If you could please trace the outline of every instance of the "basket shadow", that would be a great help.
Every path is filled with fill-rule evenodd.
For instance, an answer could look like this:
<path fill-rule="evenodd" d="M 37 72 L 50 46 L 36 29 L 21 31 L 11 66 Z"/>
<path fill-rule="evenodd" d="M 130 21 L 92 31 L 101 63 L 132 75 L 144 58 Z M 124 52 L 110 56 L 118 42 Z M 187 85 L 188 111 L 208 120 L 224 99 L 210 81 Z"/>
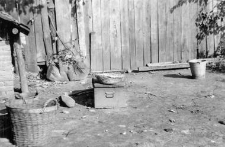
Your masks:
<path fill-rule="evenodd" d="M 0 107 L 0 138 L 4 139 L 2 138 L 4 138 L 8 140 L 9 140 L 10 143 L 12 143 L 11 129 L 10 120 L 8 113 L 6 109 L 7 108 L 4 108 Z"/>
<path fill-rule="evenodd" d="M 185 75 L 171 74 L 166 74 L 168 75 L 164 75 L 164 77 L 173 78 L 181 78 L 188 79 L 192 79 L 194 78 L 190 75 Z"/>
<path fill-rule="evenodd" d="M 94 89 L 92 88 L 93 89 L 79 90 L 73 91 L 68 95 L 71 97 L 75 100 L 76 103 L 84 106 L 91 107 L 93 108 L 94 106 Z"/>

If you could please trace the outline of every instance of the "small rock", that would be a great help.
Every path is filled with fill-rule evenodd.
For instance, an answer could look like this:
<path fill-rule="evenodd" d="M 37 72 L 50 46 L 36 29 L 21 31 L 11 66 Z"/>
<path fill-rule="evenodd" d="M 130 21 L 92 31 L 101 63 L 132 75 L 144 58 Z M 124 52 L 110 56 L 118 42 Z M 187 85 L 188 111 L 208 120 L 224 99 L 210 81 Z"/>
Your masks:
<path fill-rule="evenodd" d="M 125 125 L 119 125 L 119 127 L 124 128 L 127 126 Z"/>
<path fill-rule="evenodd" d="M 81 118 L 83 119 L 87 117 L 88 116 L 82 116 Z"/>
<path fill-rule="evenodd" d="M 6 143 L 10 141 L 9 140 L 5 138 L 1 138 L 0 141 L 0 142 L 4 143 L 2 142 Z"/>
<path fill-rule="evenodd" d="M 97 112 L 93 109 L 89 109 L 89 112 Z"/>
<path fill-rule="evenodd" d="M 62 113 L 67 114 L 71 113 L 70 112 L 66 110 L 62 110 Z"/>
<path fill-rule="evenodd" d="M 62 95 L 61 98 L 62 102 L 68 107 L 71 108 L 75 106 L 75 100 L 69 96 L 67 95 Z"/>
<path fill-rule="evenodd" d="M 106 132 L 108 132 L 108 130 L 103 131 Z"/>
<path fill-rule="evenodd" d="M 182 130 L 181 132 L 185 134 L 191 134 L 190 131 L 191 130 Z"/>
<path fill-rule="evenodd" d="M 124 132 L 119 134 L 123 135 L 126 135 L 128 133 Z"/>
<path fill-rule="evenodd" d="M 173 129 L 172 128 L 168 128 L 163 130 L 166 132 L 172 133 L 173 131 Z"/>
<path fill-rule="evenodd" d="M 177 111 L 170 109 L 168 111 L 173 113 L 177 113 L 175 112 Z"/>

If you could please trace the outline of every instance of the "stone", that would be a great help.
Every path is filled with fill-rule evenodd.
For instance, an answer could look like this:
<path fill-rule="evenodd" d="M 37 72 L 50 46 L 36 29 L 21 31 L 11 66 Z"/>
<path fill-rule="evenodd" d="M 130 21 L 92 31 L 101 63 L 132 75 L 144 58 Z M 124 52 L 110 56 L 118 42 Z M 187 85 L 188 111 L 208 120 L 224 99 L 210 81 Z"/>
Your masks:
<path fill-rule="evenodd" d="M 61 100 L 67 107 L 72 108 L 75 106 L 75 100 L 69 96 L 67 95 L 62 95 L 61 98 Z"/>

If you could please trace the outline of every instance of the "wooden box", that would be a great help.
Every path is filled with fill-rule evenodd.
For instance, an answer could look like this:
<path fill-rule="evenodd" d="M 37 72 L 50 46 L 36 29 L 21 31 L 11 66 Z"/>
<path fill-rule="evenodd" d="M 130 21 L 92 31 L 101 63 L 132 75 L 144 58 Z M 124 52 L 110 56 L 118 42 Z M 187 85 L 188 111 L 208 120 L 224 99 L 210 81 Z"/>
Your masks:
<path fill-rule="evenodd" d="M 115 85 L 106 85 L 97 83 L 93 83 L 94 91 L 94 107 L 97 108 L 116 108 L 127 107 L 127 102 L 128 96 L 126 91 L 124 87 L 124 84 L 122 83 Z"/>

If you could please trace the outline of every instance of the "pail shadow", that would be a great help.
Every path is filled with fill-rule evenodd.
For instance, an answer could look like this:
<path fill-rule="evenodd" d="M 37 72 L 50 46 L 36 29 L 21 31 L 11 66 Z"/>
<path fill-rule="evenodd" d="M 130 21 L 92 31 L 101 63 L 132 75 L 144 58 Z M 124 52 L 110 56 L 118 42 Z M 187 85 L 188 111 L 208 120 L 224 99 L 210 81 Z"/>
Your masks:
<path fill-rule="evenodd" d="M 0 138 L 5 138 L 9 140 L 10 142 L 12 138 L 11 135 L 11 125 L 9 116 L 7 111 L 6 108 L 1 108 L 0 111 Z"/>
<path fill-rule="evenodd" d="M 168 75 L 164 75 L 164 77 L 173 78 L 181 78 L 188 79 L 192 79 L 194 78 L 190 75 L 185 75 L 171 74 L 166 74 Z"/>

